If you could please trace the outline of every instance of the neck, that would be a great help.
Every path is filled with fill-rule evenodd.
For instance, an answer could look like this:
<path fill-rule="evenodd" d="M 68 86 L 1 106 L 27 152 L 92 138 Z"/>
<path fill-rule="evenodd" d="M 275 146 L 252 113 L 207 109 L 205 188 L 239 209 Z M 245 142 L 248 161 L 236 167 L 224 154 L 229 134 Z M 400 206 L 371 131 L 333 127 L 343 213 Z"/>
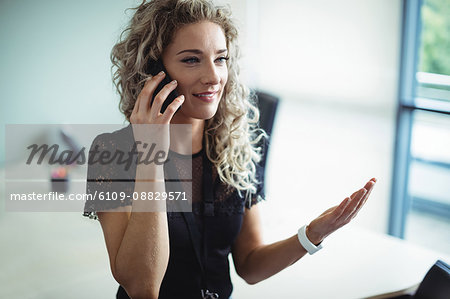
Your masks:
<path fill-rule="evenodd" d="M 198 153 L 202 148 L 203 135 L 205 123 L 205 120 L 197 119 L 191 119 L 187 122 L 177 122 L 174 117 L 170 124 L 177 124 L 192 125 L 190 126 L 175 126 L 174 129 L 171 129 L 170 138 L 170 149 L 181 154 L 191 154 Z M 186 148 L 189 148 L 183 145 L 189 144 L 189 141 L 191 141 L 191 152 L 187 152 Z"/>

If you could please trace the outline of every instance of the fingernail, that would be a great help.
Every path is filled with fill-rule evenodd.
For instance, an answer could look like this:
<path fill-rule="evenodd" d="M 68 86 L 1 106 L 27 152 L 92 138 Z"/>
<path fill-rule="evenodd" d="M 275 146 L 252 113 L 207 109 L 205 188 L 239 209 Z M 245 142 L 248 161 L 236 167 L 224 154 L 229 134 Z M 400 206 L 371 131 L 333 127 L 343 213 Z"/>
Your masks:
<path fill-rule="evenodd" d="M 173 80 L 171 83 L 175 85 L 176 83 L 177 85 L 177 80 Z"/>
<path fill-rule="evenodd" d="M 185 96 L 183 95 L 181 95 L 180 98 L 181 101 L 184 101 L 185 100 Z"/>
<path fill-rule="evenodd" d="M 162 76 L 164 73 L 164 71 L 162 71 L 158 73 L 158 76 Z"/>

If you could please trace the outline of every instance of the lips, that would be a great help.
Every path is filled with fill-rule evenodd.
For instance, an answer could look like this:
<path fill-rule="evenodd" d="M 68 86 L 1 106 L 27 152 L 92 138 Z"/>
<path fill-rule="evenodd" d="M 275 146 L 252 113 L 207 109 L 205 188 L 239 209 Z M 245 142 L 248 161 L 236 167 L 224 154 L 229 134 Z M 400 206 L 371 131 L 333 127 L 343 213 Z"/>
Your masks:
<path fill-rule="evenodd" d="M 205 91 L 207 92 L 202 92 L 194 94 L 193 95 L 201 100 L 209 102 L 213 101 L 218 91 Z"/>
<path fill-rule="evenodd" d="M 197 96 L 204 96 L 206 97 L 215 95 L 218 92 L 216 91 L 205 91 L 207 92 L 202 92 L 194 94 L 192 95 Z"/>

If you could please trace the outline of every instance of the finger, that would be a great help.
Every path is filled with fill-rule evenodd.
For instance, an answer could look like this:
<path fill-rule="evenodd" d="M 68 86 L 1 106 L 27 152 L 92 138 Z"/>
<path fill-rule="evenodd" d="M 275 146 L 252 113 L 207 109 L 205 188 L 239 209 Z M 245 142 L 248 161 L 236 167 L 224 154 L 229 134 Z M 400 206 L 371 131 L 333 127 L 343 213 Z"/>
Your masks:
<path fill-rule="evenodd" d="M 138 97 L 139 98 L 139 107 L 138 109 L 139 113 L 143 113 L 145 114 L 149 111 L 150 107 L 150 102 L 153 96 L 153 94 L 158 85 L 162 81 L 165 76 L 165 72 L 160 72 L 159 74 L 155 76 L 151 79 L 146 82 L 143 88 Z"/>
<path fill-rule="evenodd" d="M 140 97 L 137 97 L 136 102 L 135 100 L 134 106 L 132 112 L 132 116 L 133 114 L 135 115 L 137 114 L 139 109 L 138 110 L 139 106 L 139 101 Z"/>
<path fill-rule="evenodd" d="M 173 116 L 179 108 L 183 103 L 185 99 L 184 95 L 181 95 L 178 97 L 168 106 L 163 115 L 164 122 L 169 124 Z"/>
<path fill-rule="evenodd" d="M 355 191 L 350 197 L 350 199 L 353 199 L 358 193 L 359 192 L 361 191 L 359 190 Z"/>
<path fill-rule="evenodd" d="M 150 113 L 152 118 L 156 118 L 160 114 L 161 108 L 163 104 L 167 99 L 170 93 L 175 89 L 176 89 L 177 85 L 178 84 L 176 80 L 174 80 L 164 86 L 155 97 L 153 102 L 152 104 L 151 111 Z"/>
<path fill-rule="evenodd" d="M 374 182 L 372 179 L 367 183 L 366 183 L 365 187 L 364 187 L 367 191 L 363 198 L 360 202 L 358 207 L 356 208 L 359 209 L 364 205 L 368 198 L 375 184 L 376 180 Z"/>
<path fill-rule="evenodd" d="M 365 190 L 367 190 L 363 198 L 359 202 L 357 208 L 358 210 L 358 206 L 360 206 L 364 203 L 368 196 L 368 195 L 373 187 L 374 183 L 376 180 L 377 179 L 373 178 L 367 182 L 364 187 Z M 351 198 L 353 199 L 356 195 L 361 189 L 352 194 Z"/>
<path fill-rule="evenodd" d="M 365 185 L 365 189 L 369 191 L 365 194 L 364 199 L 363 201 L 365 202 L 369 196 L 373 189 L 375 185 L 376 181 L 377 180 L 373 181 L 371 180 Z"/>
<path fill-rule="evenodd" d="M 375 183 L 374 181 L 370 181 L 368 185 L 368 190 L 361 201 L 359 203 L 354 212 L 352 213 L 351 218 L 354 218 L 359 212 L 366 202 L 370 195 L 374 187 Z"/>
<path fill-rule="evenodd" d="M 143 98 L 138 96 L 135 103 L 134 104 L 133 110 L 132 112 L 132 116 L 133 114 L 136 115 L 139 111 L 139 107 L 140 99 Z M 146 84 L 154 77 L 150 76 L 146 79 L 146 81 L 144 85 L 145 88 L 145 84 Z"/>
<path fill-rule="evenodd" d="M 359 200 L 355 208 L 350 213 L 346 218 L 344 221 L 347 223 L 351 221 L 358 213 L 364 204 L 365 203 L 364 199 L 366 198 L 365 195 L 366 195 L 370 192 L 367 191 L 363 197 Z"/>
<path fill-rule="evenodd" d="M 359 203 L 363 198 L 367 191 L 365 188 L 360 188 L 356 193 L 354 197 L 350 199 L 350 203 L 347 206 L 342 214 L 341 219 L 339 220 L 347 221 L 352 213 L 354 212 Z"/>
<path fill-rule="evenodd" d="M 364 188 L 367 190 L 376 183 L 376 179 L 374 178 L 370 179 L 365 185 Z"/>
<path fill-rule="evenodd" d="M 333 211 L 335 219 L 337 220 L 339 219 L 350 202 L 350 197 L 346 197 Z"/>

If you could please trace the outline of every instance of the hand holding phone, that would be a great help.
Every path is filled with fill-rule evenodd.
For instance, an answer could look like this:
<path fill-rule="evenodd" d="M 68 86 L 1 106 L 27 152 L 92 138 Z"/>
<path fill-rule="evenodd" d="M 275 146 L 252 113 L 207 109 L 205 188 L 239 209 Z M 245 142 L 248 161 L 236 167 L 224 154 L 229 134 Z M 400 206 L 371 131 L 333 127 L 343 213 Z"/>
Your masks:
<path fill-rule="evenodd" d="M 148 66 L 149 74 L 153 74 L 153 77 L 148 79 L 137 97 L 131 114 L 129 120 L 133 130 L 133 135 L 136 143 L 139 141 L 141 145 L 155 143 L 157 148 L 156 152 L 161 151 L 167 152 L 170 144 L 170 134 L 169 125 L 174 115 L 184 101 L 183 95 L 177 97 L 175 90 L 177 84 L 165 75 L 158 75 L 160 71 L 165 69 L 161 63 L 152 62 Z M 158 97 L 158 101 L 154 102 L 155 97 Z M 152 102 L 156 107 L 152 108 Z M 154 96 L 149 97 L 149 93 Z"/>
<path fill-rule="evenodd" d="M 147 64 L 147 68 L 146 70 L 147 74 L 149 74 L 153 76 L 155 76 L 162 71 L 164 71 L 165 75 L 164 79 L 161 82 L 157 87 L 153 94 L 151 102 L 151 106 L 156 96 L 166 84 L 169 84 L 172 80 L 168 74 L 163 64 L 161 59 L 157 60 L 157 61 L 150 59 Z M 167 98 L 164 102 L 161 108 L 161 113 L 165 113 L 164 112 L 171 103 L 179 96 L 176 90 L 173 90 L 168 96 Z"/>

